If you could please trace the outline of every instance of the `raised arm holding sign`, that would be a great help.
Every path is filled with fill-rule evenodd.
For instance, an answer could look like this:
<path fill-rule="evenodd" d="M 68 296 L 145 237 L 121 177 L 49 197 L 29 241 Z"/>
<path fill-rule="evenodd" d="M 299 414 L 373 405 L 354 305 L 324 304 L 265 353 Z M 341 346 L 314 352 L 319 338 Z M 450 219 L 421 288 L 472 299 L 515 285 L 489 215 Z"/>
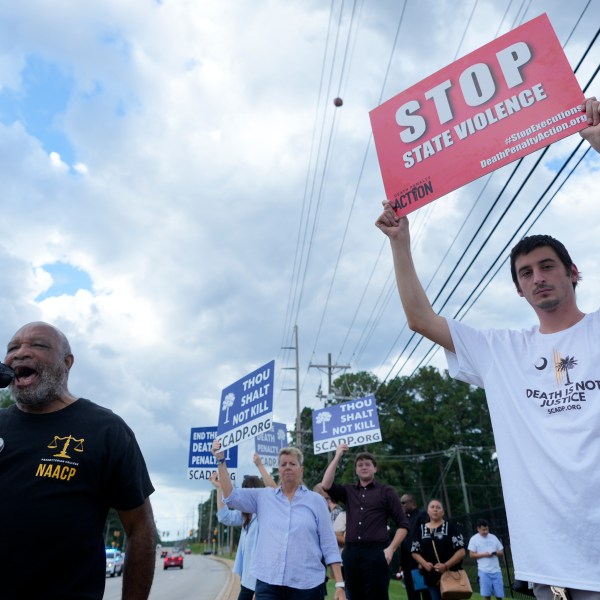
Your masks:
<path fill-rule="evenodd" d="M 221 486 L 216 472 L 211 475 L 210 480 L 212 484 L 216 489 L 217 505 L 217 519 L 224 525 L 241 527 L 241 531 L 233 568 L 233 572 L 239 575 L 241 589 L 237 600 L 247 600 L 254 597 L 256 585 L 256 578 L 252 572 L 255 551 L 258 534 L 258 521 L 256 515 L 235 510 L 231 510 L 223 503 Z M 276 488 L 277 484 L 273 480 L 264 467 L 259 456 L 255 454 L 253 460 L 262 476 L 262 480 L 256 476 L 244 476 L 241 488 L 260 488 L 265 486 Z"/>
<path fill-rule="evenodd" d="M 223 492 L 225 504 L 232 508 L 257 515 L 259 527 L 253 573 L 257 578 L 255 591 L 257 600 L 272 599 L 301 598 L 305 600 L 322 600 L 322 584 L 325 579 L 326 565 L 330 566 L 335 580 L 335 600 L 346 600 L 341 570 L 341 558 L 327 506 L 320 495 L 307 489 L 302 483 L 303 471 L 303 454 L 296 448 L 283 448 L 279 454 L 279 472 L 280 484 L 277 488 L 247 489 L 233 488 L 229 480 L 226 466 L 222 456 L 220 440 L 214 440 L 213 451 L 219 465 L 219 479 Z"/>
<path fill-rule="evenodd" d="M 552 599 L 551 585 L 568 588 L 573 598 L 600 598 L 600 575 L 597 552 L 588 551 L 597 545 L 597 531 L 593 528 L 581 528 L 580 507 L 587 506 L 586 523 L 600 523 L 600 506 L 597 502 L 597 491 L 600 487 L 600 371 L 600 311 L 585 314 L 577 305 L 575 290 L 581 275 L 563 243 L 547 235 L 533 235 L 523 239 L 512 249 L 510 259 L 511 273 L 518 295 L 526 300 L 536 315 L 539 324 L 528 330 L 494 329 L 478 330 L 435 313 L 419 281 L 411 255 L 408 220 L 397 216 L 387 201 L 376 225 L 389 237 L 400 297 L 410 329 L 445 347 L 450 376 L 485 389 L 493 427 L 509 527 L 516 579 L 534 582 L 534 591 L 538 599 Z M 596 150 L 600 151 L 600 125 L 599 102 L 590 97 L 583 107 L 589 127 L 580 133 Z M 558 503 L 556 492 L 566 490 Z M 560 452 L 556 451 L 556 441 L 560 439 Z M 531 535 L 531 525 L 535 523 L 535 536 Z"/>

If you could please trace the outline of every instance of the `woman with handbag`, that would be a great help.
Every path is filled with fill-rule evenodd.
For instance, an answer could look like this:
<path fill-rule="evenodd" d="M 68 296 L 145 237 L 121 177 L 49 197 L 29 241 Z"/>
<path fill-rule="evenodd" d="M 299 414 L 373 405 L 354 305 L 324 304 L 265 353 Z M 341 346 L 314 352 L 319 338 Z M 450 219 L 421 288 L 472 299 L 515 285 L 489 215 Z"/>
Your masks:
<path fill-rule="evenodd" d="M 464 539 L 458 528 L 444 519 L 444 511 L 442 503 L 437 499 L 433 499 L 429 502 L 427 512 L 430 520 L 415 529 L 411 549 L 412 556 L 416 561 L 430 593 L 432 600 L 442 600 L 440 585 L 440 580 L 443 574 L 449 571 L 454 573 L 462 570 L 462 560 L 465 555 L 465 544 Z M 444 600 L 448 600 L 448 594 Z"/>

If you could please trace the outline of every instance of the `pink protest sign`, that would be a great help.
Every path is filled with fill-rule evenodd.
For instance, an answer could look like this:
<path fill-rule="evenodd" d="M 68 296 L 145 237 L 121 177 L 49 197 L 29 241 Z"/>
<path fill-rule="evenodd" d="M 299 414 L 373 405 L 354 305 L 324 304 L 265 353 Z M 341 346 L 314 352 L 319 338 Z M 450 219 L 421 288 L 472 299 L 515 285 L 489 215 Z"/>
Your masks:
<path fill-rule="evenodd" d="M 407 214 L 477 178 L 586 127 L 585 115 L 580 110 L 584 97 L 547 16 L 543 14 L 464 57 L 382 104 L 370 112 L 373 133 L 387 198 L 391 201 L 398 215 Z"/>

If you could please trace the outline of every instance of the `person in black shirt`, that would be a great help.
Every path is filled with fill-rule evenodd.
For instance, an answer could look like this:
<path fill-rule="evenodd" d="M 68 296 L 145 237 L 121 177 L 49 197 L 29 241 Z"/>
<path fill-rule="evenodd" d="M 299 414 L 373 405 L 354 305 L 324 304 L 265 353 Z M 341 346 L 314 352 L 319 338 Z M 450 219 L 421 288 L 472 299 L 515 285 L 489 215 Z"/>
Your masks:
<path fill-rule="evenodd" d="M 68 340 L 60 330 L 46 323 L 34 322 L 21 327 L 9 341 L 4 362 L 15 372 L 8 389 L 16 404 L 0 410 L 0 488 L 2 495 L 0 526 L 5 543 L 0 546 L 0 563 L 2 567 L 2 600 L 101 600 L 104 596 L 106 559 L 104 543 L 104 529 L 110 506 L 117 510 L 127 537 L 125 568 L 123 572 L 123 598 L 141 600 L 148 599 L 155 569 L 156 529 L 149 497 L 154 490 L 141 452 L 133 432 L 118 415 L 86 399 L 73 395 L 68 388 L 68 378 L 74 359 Z"/>
<path fill-rule="evenodd" d="M 389 565 L 395 552 L 407 534 L 409 525 L 398 495 L 392 487 L 375 481 L 377 463 L 375 458 L 371 453 L 363 452 L 356 454 L 354 462 L 358 482 L 341 485 L 334 483 L 335 471 L 342 455 L 350 449 L 346 444 L 339 444 L 333 459 L 327 468 L 321 484 L 334 501 L 344 503 L 346 508 L 346 531 L 345 544 L 342 556 L 345 571 L 346 585 L 352 600 L 387 600 L 389 584 Z M 397 530 L 390 542 L 388 533 L 388 522 L 390 518 L 396 524 Z"/>
<path fill-rule="evenodd" d="M 430 595 L 426 587 L 415 591 L 414 583 L 412 575 L 412 571 L 418 568 L 418 565 L 412 556 L 411 549 L 412 541 L 415 530 L 420 525 L 429 521 L 429 517 L 425 511 L 418 508 L 414 497 L 411 493 L 406 493 L 401 496 L 400 500 L 403 508 L 409 521 L 409 533 L 402 542 L 400 548 L 400 565 L 403 572 L 403 578 L 407 594 L 408 600 L 430 600 Z"/>
<path fill-rule="evenodd" d="M 427 513 L 429 517 L 429 521 L 417 527 L 414 533 L 412 548 L 412 555 L 417 562 L 431 596 L 432 600 L 441 600 L 439 584 L 442 573 L 449 571 L 456 571 L 462 568 L 462 560 L 465 555 L 465 545 L 464 538 L 456 526 L 443 518 L 445 514 L 442 503 L 437 499 L 433 499 L 428 503 Z"/>

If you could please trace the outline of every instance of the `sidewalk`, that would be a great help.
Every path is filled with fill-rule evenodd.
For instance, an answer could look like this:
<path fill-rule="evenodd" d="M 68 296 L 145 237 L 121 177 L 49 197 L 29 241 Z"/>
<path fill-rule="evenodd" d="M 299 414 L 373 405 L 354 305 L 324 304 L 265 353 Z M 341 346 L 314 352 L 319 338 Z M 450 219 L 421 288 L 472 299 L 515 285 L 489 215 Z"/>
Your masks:
<path fill-rule="evenodd" d="M 228 559 L 212 555 L 211 558 L 225 564 L 229 570 L 229 577 L 224 587 L 215 599 L 216 600 L 237 600 L 240 590 L 240 586 L 239 579 L 231 570 L 233 566 L 233 560 Z"/>

